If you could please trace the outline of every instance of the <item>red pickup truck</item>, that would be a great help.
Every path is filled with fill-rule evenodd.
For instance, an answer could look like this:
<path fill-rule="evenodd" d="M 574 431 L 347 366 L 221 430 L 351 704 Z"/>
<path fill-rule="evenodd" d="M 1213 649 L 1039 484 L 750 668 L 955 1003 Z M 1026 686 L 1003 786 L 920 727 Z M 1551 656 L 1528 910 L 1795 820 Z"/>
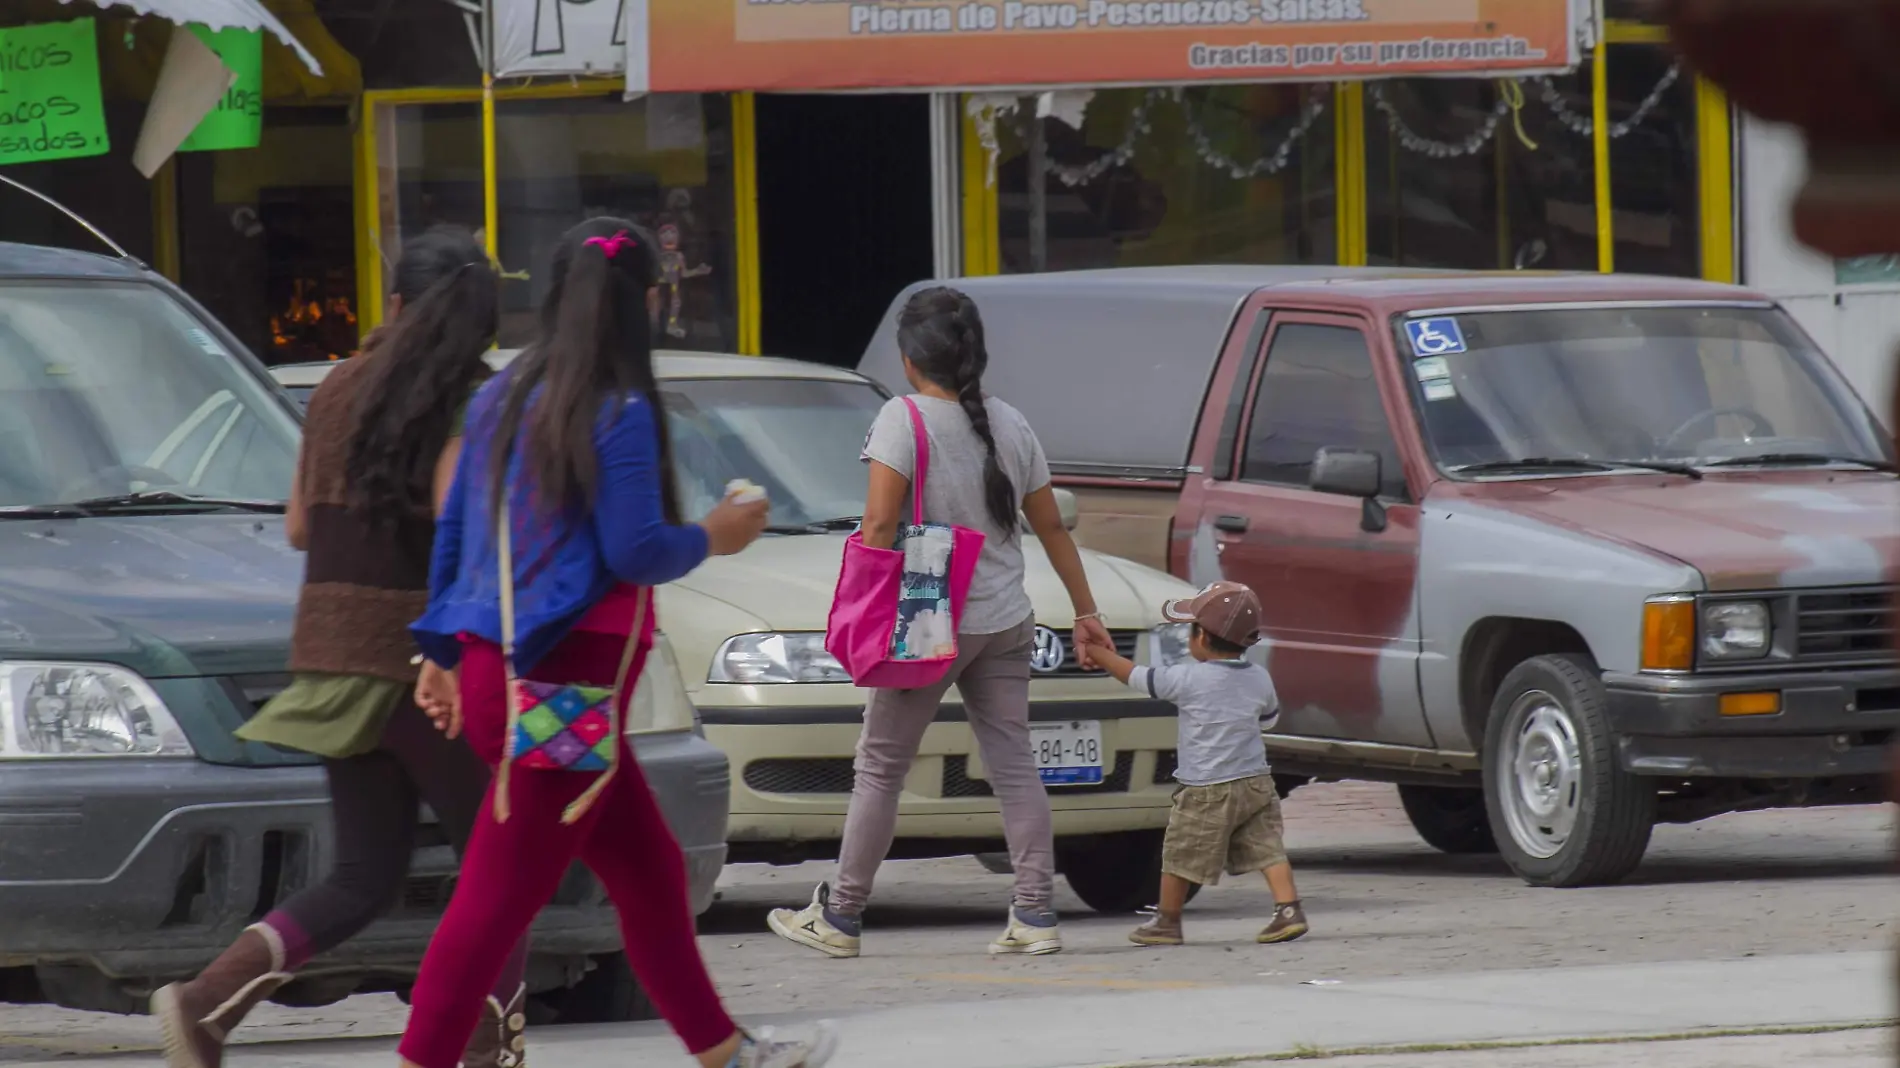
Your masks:
<path fill-rule="evenodd" d="M 1734 286 L 1646 277 L 1286 267 L 1178 267 L 960 279 L 984 313 L 991 359 L 987 387 L 1025 411 L 1063 484 L 1079 497 L 1081 541 L 1202 584 L 1224 576 L 1253 585 L 1266 606 L 1264 656 L 1285 708 L 1269 746 L 1282 775 L 1396 782 L 1412 822 L 1431 845 L 1454 852 L 1498 851 L 1527 882 L 1560 887 L 1615 882 L 1641 862 L 1653 825 L 1757 808 L 1880 801 L 1884 746 L 1900 726 L 1900 668 L 1892 654 L 1889 570 L 1900 556 L 1900 482 L 1885 432 L 1824 355 L 1767 296 Z M 888 323 L 866 352 L 860 370 L 902 389 L 902 367 Z"/>

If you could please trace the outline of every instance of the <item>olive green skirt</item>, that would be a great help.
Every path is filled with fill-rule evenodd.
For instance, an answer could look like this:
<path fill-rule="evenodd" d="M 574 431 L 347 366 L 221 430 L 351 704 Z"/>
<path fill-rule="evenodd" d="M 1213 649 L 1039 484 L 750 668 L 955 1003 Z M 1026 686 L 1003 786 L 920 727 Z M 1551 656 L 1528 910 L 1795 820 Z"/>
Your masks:
<path fill-rule="evenodd" d="M 270 744 L 339 760 L 377 750 L 390 717 L 402 704 L 413 701 L 413 685 L 384 678 L 352 675 L 299 674 L 287 689 L 267 703 L 251 720 L 234 733 L 242 740 Z"/>

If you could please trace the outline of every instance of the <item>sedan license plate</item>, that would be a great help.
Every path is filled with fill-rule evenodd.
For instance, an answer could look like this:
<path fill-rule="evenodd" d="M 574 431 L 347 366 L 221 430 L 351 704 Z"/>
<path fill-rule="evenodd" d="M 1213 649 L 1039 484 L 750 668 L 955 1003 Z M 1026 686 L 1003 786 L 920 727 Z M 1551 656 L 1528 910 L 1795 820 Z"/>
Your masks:
<path fill-rule="evenodd" d="M 1067 786 L 1098 785 L 1104 781 L 1102 730 L 1098 721 L 1073 721 L 1057 723 L 1035 723 L 1031 725 L 1032 747 L 1043 784 L 1047 786 Z"/>

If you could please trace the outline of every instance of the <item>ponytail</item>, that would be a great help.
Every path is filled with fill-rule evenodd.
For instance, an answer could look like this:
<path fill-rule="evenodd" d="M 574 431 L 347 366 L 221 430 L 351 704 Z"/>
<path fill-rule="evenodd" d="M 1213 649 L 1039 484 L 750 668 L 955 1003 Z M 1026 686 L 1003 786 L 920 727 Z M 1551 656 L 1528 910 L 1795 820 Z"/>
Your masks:
<path fill-rule="evenodd" d="M 466 231 L 444 226 L 427 232 L 406 246 L 395 272 L 401 311 L 369 357 L 352 415 L 353 429 L 345 464 L 348 506 L 378 518 L 431 512 L 434 470 L 458 415 L 488 368 L 482 356 L 494 342 L 499 322 L 499 279 L 483 248 Z"/>
<path fill-rule="evenodd" d="M 914 293 L 897 316 L 899 350 L 928 381 L 953 392 L 986 450 L 984 473 L 985 508 L 993 522 L 1009 536 L 1017 532 L 1020 525 L 1020 500 L 1016 488 L 1001 466 L 982 386 L 988 360 L 984 327 L 975 303 L 967 295 L 947 287 L 933 287 Z"/>
<path fill-rule="evenodd" d="M 593 436 L 601 418 L 615 414 L 630 394 L 639 393 L 651 407 L 661 465 L 663 510 L 668 523 L 681 523 L 668 427 L 653 365 L 652 325 L 646 297 L 659 277 L 656 247 L 647 233 L 627 220 L 603 217 L 587 220 L 564 234 L 552 264 L 553 284 L 541 307 L 541 335 L 516 362 L 490 445 L 489 472 L 492 506 L 498 511 L 506 488 L 510 457 L 517 438 L 524 448 L 524 473 L 534 487 L 534 505 L 542 512 L 579 511 L 595 504 L 599 487 L 599 461 Z"/>

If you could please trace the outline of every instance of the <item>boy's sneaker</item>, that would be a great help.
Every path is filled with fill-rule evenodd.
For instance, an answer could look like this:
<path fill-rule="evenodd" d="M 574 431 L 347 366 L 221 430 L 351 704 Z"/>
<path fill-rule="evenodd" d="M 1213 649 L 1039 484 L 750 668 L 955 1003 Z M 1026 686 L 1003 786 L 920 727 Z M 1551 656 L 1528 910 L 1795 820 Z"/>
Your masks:
<path fill-rule="evenodd" d="M 779 1038 L 770 1027 L 755 1031 L 742 1031 L 740 1047 L 729 1064 L 729 1068 L 822 1068 L 836 1052 L 838 1038 L 835 1026 L 826 1020 L 815 1025 L 810 1037 L 793 1039 Z"/>
<path fill-rule="evenodd" d="M 1156 910 L 1152 914 L 1148 921 L 1129 935 L 1130 941 L 1138 945 L 1149 946 L 1176 946 L 1184 944 L 1184 934 L 1182 921 L 1179 916 L 1170 917 Z"/>
<path fill-rule="evenodd" d="M 856 958 L 860 955 L 861 929 L 855 917 L 847 917 L 833 912 L 828 908 L 829 890 L 828 884 L 820 884 L 815 891 L 811 904 L 802 910 L 774 909 L 768 916 L 768 925 L 773 932 L 790 941 L 819 951 L 835 958 Z"/>
<path fill-rule="evenodd" d="M 989 945 L 990 954 L 1046 955 L 1059 952 L 1062 948 L 1057 916 L 1052 910 L 1031 911 L 1012 906 L 1006 931 Z"/>
<path fill-rule="evenodd" d="M 1276 904 L 1274 919 L 1256 938 L 1260 944 L 1275 944 L 1293 941 L 1305 935 L 1309 929 L 1300 903 L 1296 901 L 1282 905 Z"/>

